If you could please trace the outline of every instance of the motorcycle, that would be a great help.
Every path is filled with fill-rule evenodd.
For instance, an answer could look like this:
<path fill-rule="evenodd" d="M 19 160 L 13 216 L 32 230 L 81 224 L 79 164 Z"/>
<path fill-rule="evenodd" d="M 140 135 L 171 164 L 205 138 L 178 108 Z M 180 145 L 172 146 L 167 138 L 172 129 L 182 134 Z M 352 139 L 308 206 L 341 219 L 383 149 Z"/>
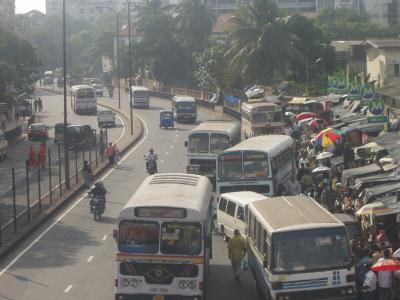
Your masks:
<path fill-rule="evenodd" d="M 108 88 L 109 96 L 110 98 L 114 98 L 113 97 L 114 88 L 110 88 L 112 87 Z"/>
<path fill-rule="evenodd" d="M 149 160 L 145 159 L 147 161 L 146 164 L 147 173 L 150 175 L 154 175 L 156 172 L 156 164 L 155 159 L 153 159 Z M 146 159 L 146 156 L 145 157 Z"/>
<path fill-rule="evenodd" d="M 90 211 L 93 215 L 95 221 L 97 221 L 101 219 L 101 217 L 105 210 L 105 199 L 101 197 L 93 195 L 89 195 L 90 201 Z"/>

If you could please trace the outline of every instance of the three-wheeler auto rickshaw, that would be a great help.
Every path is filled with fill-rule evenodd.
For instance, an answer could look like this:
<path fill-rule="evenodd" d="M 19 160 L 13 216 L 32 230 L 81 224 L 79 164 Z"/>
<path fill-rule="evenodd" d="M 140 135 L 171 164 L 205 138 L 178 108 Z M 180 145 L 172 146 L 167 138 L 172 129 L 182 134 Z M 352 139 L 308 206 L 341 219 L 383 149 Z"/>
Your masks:
<path fill-rule="evenodd" d="M 173 112 L 171 111 L 162 110 L 160 113 L 160 122 L 159 127 L 162 128 L 174 128 L 174 125 Z"/>

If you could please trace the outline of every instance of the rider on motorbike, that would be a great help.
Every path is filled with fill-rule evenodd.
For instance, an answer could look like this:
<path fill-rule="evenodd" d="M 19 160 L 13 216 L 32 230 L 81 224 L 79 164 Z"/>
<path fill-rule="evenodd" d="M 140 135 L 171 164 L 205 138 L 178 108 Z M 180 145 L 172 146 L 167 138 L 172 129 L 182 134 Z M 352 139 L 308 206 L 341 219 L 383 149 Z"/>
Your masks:
<path fill-rule="evenodd" d="M 149 152 L 145 159 L 146 159 L 146 168 L 148 171 L 148 165 L 151 160 L 154 164 L 154 167 L 155 173 L 158 173 L 157 164 L 158 155 L 153 152 L 155 151 L 151 148 L 150 150 L 149 148 Z"/>
<path fill-rule="evenodd" d="M 104 206 L 105 208 L 106 199 L 105 194 L 106 196 L 107 191 L 102 182 L 100 180 L 96 182 L 94 187 L 88 192 L 89 196 L 92 196 L 98 199 L 102 200 Z M 90 204 L 92 207 L 92 202 Z"/>

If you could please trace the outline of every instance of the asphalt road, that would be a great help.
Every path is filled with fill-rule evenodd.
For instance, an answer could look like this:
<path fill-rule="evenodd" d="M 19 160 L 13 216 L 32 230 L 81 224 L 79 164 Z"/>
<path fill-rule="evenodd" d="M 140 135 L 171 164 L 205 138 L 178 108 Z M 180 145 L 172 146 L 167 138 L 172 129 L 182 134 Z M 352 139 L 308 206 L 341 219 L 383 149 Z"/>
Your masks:
<path fill-rule="evenodd" d="M 2 262 L 0 269 L 0 299 L 10 300 L 55 299 L 114 300 L 114 281 L 116 245 L 112 235 L 118 213 L 146 176 L 144 156 L 152 146 L 159 157 L 159 172 L 185 172 L 186 154 L 184 142 L 189 131 L 194 126 L 178 124 L 176 129 L 160 129 L 158 125 L 160 108 L 169 108 L 165 102 L 152 100 L 150 110 L 134 110 L 146 124 L 143 138 L 124 158 L 120 166 L 112 169 L 105 175 L 103 181 L 108 190 L 107 209 L 101 222 L 94 222 L 88 207 L 88 199 L 83 197 L 77 199 L 63 212 L 40 228 L 38 232 L 16 250 L 9 258 Z M 231 269 L 227 257 L 226 245 L 220 236 L 214 235 L 213 256 L 207 300 L 228 299 L 244 299 L 248 300 L 257 299 L 254 282 L 248 273 L 244 274 L 242 284 L 234 283 Z M 200 120 L 212 119 L 214 115 L 201 111 Z"/>

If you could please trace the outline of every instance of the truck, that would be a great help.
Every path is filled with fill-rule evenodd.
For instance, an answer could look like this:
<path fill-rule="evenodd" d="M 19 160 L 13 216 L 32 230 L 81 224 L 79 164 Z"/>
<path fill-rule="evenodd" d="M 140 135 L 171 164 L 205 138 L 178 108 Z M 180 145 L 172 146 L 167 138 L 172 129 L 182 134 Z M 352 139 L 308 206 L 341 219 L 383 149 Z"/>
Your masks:
<path fill-rule="evenodd" d="M 98 126 L 99 128 L 107 126 L 114 127 L 115 127 L 115 113 L 111 110 L 101 110 L 103 111 L 98 111 Z"/>

